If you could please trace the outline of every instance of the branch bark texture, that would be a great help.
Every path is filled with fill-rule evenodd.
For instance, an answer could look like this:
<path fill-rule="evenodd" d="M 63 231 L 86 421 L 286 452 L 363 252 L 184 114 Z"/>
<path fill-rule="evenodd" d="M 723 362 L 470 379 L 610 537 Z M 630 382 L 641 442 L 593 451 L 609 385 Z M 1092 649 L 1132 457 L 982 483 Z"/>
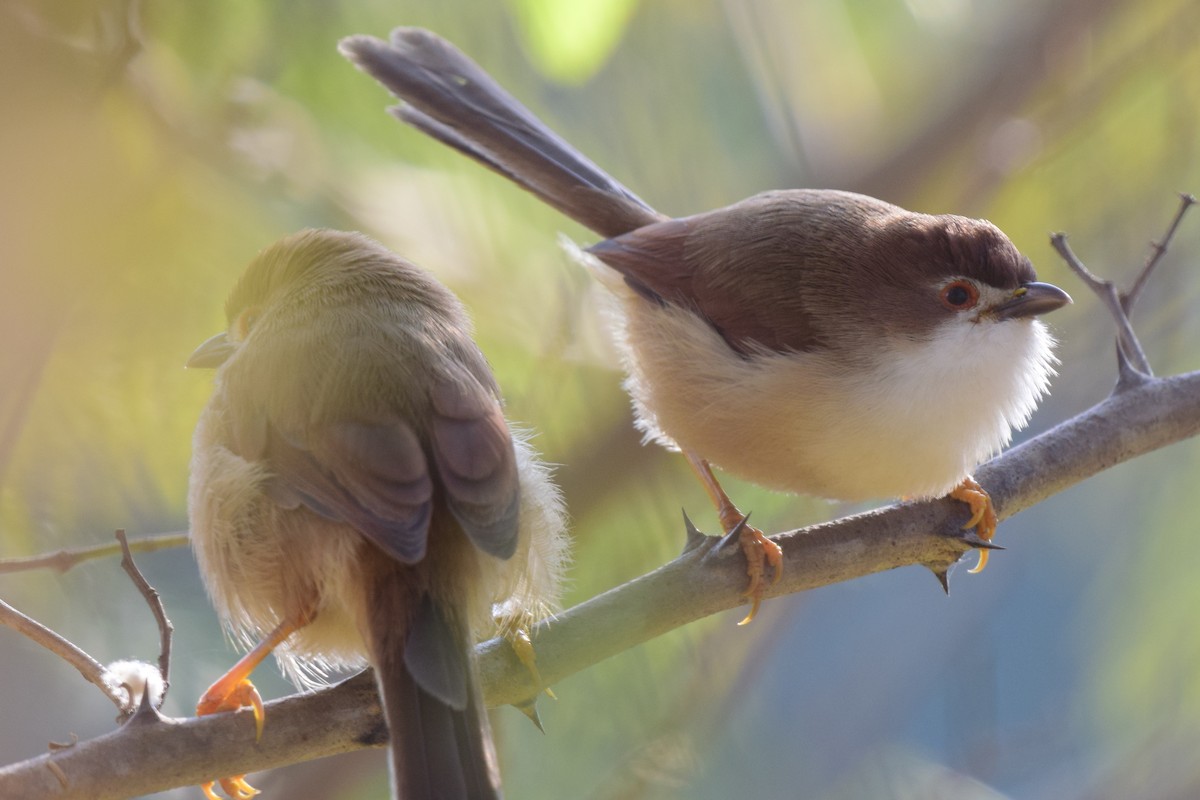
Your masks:
<path fill-rule="evenodd" d="M 14 800 L 129 797 L 211 779 L 215 774 L 255 771 L 384 743 L 387 734 L 371 679 L 360 675 L 330 689 L 269 703 L 263 740 L 254 742 L 254 726 L 248 712 L 180 720 L 166 718 L 147 708 L 113 733 L 0 769 L 0 796 Z M 1007 518 L 1112 466 L 1200 433 L 1200 371 L 1125 386 L 1096 406 L 992 460 L 975 475 L 989 492 L 1001 519 Z M 716 539 L 691 539 L 683 555 L 653 572 L 615 588 L 540 624 L 533 633 L 541 676 L 548 685 L 674 628 L 744 603 L 745 568 L 735 552 L 715 548 Z M 967 514 L 960 503 L 940 501 L 901 504 L 778 535 L 787 562 L 782 581 L 768 588 L 768 597 L 797 592 L 903 566 L 922 565 L 941 572 L 971 548 L 960 531 Z M 522 702 L 537 693 L 529 674 L 502 639 L 479 645 L 480 667 L 488 705 Z"/>

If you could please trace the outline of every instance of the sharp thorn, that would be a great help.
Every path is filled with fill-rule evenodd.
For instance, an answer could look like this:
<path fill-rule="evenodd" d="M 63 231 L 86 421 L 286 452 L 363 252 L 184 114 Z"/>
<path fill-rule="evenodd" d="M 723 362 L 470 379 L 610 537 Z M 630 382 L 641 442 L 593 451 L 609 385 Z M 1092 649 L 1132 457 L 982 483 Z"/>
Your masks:
<path fill-rule="evenodd" d="M 536 697 L 535 698 L 513 705 L 532 722 L 538 729 L 541 733 L 545 734 L 545 730 L 542 723 L 536 704 Z"/>
<path fill-rule="evenodd" d="M 150 724 L 160 720 L 162 716 L 150 698 L 151 692 L 144 687 L 138 706 L 129 713 L 123 713 L 116 718 L 118 722 L 124 721 L 127 723 Z M 123 684 L 127 691 L 132 691 L 127 684 Z"/>
<path fill-rule="evenodd" d="M 721 551 L 733 543 L 738 541 L 742 532 L 748 524 L 751 514 L 747 513 L 731 530 L 720 539 L 714 548 L 714 552 Z"/>
<path fill-rule="evenodd" d="M 684 555 L 704 545 L 709 539 L 709 537 L 697 529 L 685 510 L 681 510 L 685 525 L 685 542 L 681 555 Z"/>
<path fill-rule="evenodd" d="M 937 579 L 946 595 L 949 595 L 950 591 L 948 576 L 948 570 L 944 568 L 939 569 L 930 567 L 929 569 Z"/>
<path fill-rule="evenodd" d="M 986 550 L 1004 550 L 1007 549 L 991 541 L 982 539 L 974 530 L 969 530 L 959 536 L 962 541 L 974 548 Z"/>

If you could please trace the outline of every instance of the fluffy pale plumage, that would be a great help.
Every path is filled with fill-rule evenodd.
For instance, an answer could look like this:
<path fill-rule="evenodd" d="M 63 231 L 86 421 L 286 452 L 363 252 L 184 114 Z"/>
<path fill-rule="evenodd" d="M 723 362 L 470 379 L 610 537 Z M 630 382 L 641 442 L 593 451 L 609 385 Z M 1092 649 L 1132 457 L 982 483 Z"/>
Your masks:
<path fill-rule="evenodd" d="M 355 566 L 363 548 L 362 538 L 340 524 L 324 520 L 294 519 L 294 513 L 263 501 L 263 486 L 272 474 L 264 464 L 246 461 L 222 445 L 213 429 L 222 410 L 211 405 L 203 413 L 195 433 L 190 500 L 192 542 L 209 595 L 235 641 L 248 648 L 281 621 L 280 611 L 306 599 L 313 588 L 323 600 L 321 614 L 275 651 L 281 670 L 300 688 L 319 688 L 330 669 L 364 667 L 369 661 L 356 618 L 361 592 Z M 471 628 L 479 639 L 525 627 L 558 611 L 562 577 L 569 559 L 565 511 L 549 470 L 520 431 L 514 431 L 514 442 L 521 475 L 522 509 L 517 549 L 511 559 L 479 559 L 479 578 L 470 589 Z M 279 537 L 262 532 L 285 530 Z"/>
<path fill-rule="evenodd" d="M 504 627 L 527 625 L 555 607 L 566 556 L 565 519 L 557 489 L 525 438 L 512 433 L 502 415 L 498 387 L 471 337 L 470 323 L 458 299 L 426 273 L 359 234 L 306 230 L 269 247 L 252 263 L 228 302 L 229 332 L 197 352 L 205 367 L 219 364 L 213 396 L 195 432 L 189 504 L 193 545 L 213 603 L 237 639 L 249 645 L 283 622 L 316 612 L 275 652 L 284 671 L 302 687 L 318 683 L 327 668 L 371 664 L 376 669 L 390 726 L 398 789 L 407 797 L 492 797 L 498 789 L 486 719 L 482 714 L 469 645 L 498 629 L 492 605 L 504 605 Z"/>
<path fill-rule="evenodd" d="M 822 348 L 801 352 L 758 351 L 748 358 L 733 356 L 717 331 L 694 313 L 678 308 L 651 308 L 619 279 L 606 281 L 617 297 L 613 327 L 628 376 L 625 384 L 634 402 L 639 427 L 649 439 L 668 447 L 701 453 L 726 470 L 768 488 L 851 501 L 900 496 L 931 497 L 945 495 L 977 465 L 1000 450 L 1026 421 L 1048 388 L 1054 365 L 1053 340 L 1043 324 L 1035 320 L 1000 322 L 964 320 L 939 330 L 930 338 L 908 341 L 880 340 L 869 361 L 849 366 L 839 353 Z M 576 250 L 596 271 L 609 271 Z M 930 381 L 930 374 L 943 374 L 947 380 Z"/>

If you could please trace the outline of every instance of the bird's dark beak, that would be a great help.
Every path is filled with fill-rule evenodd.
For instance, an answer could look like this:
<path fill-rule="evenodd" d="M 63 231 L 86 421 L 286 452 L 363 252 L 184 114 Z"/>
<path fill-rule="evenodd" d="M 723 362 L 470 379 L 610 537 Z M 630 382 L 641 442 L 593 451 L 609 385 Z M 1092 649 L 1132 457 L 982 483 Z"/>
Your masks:
<path fill-rule="evenodd" d="M 1065 291 L 1051 284 L 1038 282 L 1030 282 L 1021 285 L 1013 294 L 1011 298 L 993 309 L 996 316 L 1001 320 L 1031 317 L 1047 313 L 1073 302 L 1071 298 Z"/>
<path fill-rule="evenodd" d="M 186 363 L 186 368 L 208 368 L 213 369 L 218 367 L 226 361 L 234 352 L 234 345 L 229 341 L 226 333 L 221 333 L 211 337 L 203 342 L 191 355 Z"/>

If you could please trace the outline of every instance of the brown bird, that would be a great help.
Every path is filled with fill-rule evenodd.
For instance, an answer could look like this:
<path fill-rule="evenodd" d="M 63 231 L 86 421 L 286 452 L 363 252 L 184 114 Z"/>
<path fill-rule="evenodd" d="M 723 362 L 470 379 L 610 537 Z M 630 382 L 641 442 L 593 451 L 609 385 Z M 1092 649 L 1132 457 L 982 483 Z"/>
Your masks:
<path fill-rule="evenodd" d="M 327 668 L 370 664 L 376 674 L 390 733 L 393 782 L 397 798 L 492 798 L 501 796 L 495 757 L 470 651 L 478 636 L 493 629 L 492 604 L 503 602 L 509 629 L 545 615 L 556 600 L 565 555 L 564 514 L 547 470 L 504 420 L 498 388 L 458 298 L 428 274 L 361 234 L 309 229 L 273 244 L 254 259 L 227 302 L 228 330 L 202 344 L 187 366 L 217 368 L 214 392 L 195 429 L 189 502 L 192 542 L 209 594 L 233 634 L 254 649 L 204 694 L 197 713 L 212 713 L 252 704 L 261 735 L 262 703 L 247 676 L 273 649 L 285 673 L 302 686 L 317 682 Z M 257 793 L 241 776 L 221 780 L 225 792 L 241 799 Z"/>
<path fill-rule="evenodd" d="M 980 546 L 991 540 L 997 522 L 989 497 L 968 473 L 1003 447 L 1027 421 L 1053 375 L 1052 338 L 1037 317 L 1071 301 L 1062 289 L 1037 281 L 1033 266 L 999 230 L 985 220 L 918 214 L 867 196 L 837 190 L 769 191 L 724 208 L 674 220 L 660 214 L 556 135 L 459 50 L 428 31 L 398 27 L 387 42 L 360 35 L 342 40 L 340 52 L 407 104 L 391 109 L 398 118 L 508 178 L 606 239 L 580 254 L 616 298 L 620 318 L 615 334 L 623 353 L 638 426 L 649 440 L 683 451 L 716 505 L 725 530 L 738 529 L 745 519 L 719 486 L 709 464 L 773 489 L 853 501 L 875 498 L 951 496 L 969 503 Z M 780 576 L 782 551 L 758 531 L 744 526 L 739 535 L 747 556 L 752 619 L 762 596 L 766 563 Z"/>

